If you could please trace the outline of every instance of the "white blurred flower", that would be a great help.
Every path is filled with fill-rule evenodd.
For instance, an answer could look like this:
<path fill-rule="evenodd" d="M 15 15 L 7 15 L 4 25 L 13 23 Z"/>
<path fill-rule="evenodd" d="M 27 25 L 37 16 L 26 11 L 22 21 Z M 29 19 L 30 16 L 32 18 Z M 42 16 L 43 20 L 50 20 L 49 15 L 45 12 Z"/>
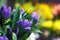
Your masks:
<path fill-rule="evenodd" d="M 28 40 L 37 40 L 35 39 L 39 38 L 39 34 L 32 32 L 30 36 L 28 36 L 30 37 L 26 39 Z"/>

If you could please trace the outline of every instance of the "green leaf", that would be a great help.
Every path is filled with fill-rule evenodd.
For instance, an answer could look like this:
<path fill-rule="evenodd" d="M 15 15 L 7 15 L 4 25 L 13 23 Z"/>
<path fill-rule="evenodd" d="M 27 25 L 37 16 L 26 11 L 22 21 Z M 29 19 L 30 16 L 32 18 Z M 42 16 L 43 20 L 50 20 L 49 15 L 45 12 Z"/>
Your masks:
<path fill-rule="evenodd" d="M 1 26 L 0 27 L 0 33 L 3 33 Z"/>
<path fill-rule="evenodd" d="M 8 19 L 8 20 L 4 22 L 5 27 L 6 25 L 10 25 L 11 23 L 11 19 Z"/>
<path fill-rule="evenodd" d="M 28 34 L 27 33 L 23 36 L 23 40 L 26 40 L 28 38 Z"/>
<path fill-rule="evenodd" d="M 40 30 L 36 29 L 35 32 L 36 33 L 42 33 Z"/>
<path fill-rule="evenodd" d="M 16 10 L 16 11 L 14 15 L 14 17 L 12 21 L 12 27 L 14 27 L 15 23 L 19 20 L 20 14 L 20 10 L 19 6 Z"/>
<path fill-rule="evenodd" d="M 17 37 L 15 33 L 13 31 L 12 33 L 12 40 L 17 40 Z"/>

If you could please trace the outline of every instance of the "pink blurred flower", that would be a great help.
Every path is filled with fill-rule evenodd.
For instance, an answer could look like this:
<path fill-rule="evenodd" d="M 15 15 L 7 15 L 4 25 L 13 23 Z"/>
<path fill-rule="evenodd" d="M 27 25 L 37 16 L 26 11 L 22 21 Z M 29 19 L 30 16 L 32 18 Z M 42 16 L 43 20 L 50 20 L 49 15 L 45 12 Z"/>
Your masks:
<path fill-rule="evenodd" d="M 55 16 L 59 14 L 57 13 L 60 13 L 60 4 L 56 4 L 58 5 L 54 5 L 53 13 Z"/>

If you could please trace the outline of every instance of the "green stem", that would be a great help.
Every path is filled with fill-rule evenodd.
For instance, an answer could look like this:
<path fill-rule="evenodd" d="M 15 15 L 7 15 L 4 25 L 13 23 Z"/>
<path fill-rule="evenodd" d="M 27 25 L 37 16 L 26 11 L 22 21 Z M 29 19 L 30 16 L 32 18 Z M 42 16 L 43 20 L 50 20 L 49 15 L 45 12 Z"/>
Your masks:
<path fill-rule="evenodd" d="M 2 30 L 0 25 L 0 32 L 2 36 Z"/>

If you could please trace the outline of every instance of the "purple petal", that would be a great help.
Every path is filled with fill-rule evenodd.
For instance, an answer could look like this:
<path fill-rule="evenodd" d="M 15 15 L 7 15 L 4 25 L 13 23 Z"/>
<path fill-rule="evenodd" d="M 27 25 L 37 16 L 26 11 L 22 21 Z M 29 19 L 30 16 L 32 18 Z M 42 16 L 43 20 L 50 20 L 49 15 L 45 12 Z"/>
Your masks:
<path fill-rule="evenodd" d="M 10 7 L 6 10 L 7 12 L 5 15 L 6 18 L 8 19 L 10 16 L 11 11 L 11 7 Z"/>
<path fill-rule="evenodd" d="M 1 9 L 2 13 L 3 11 L 3 15 L 6 19 L 7 15 L 7 8 L 4 4 Z"/>
<path fill-rule="evenodd" d="M 20 18 L 22 18 L 22 14 L 24 13 L 24 9 L 22 8 L 20 11 Z"/>
<path fill-rule="evenodd" d="M 8 33 L 11 34 L 12 32 L 12 28 L 10 28 L 9 30 L 8 28 Z"/>
<path fill-rule="evenodd" d="M 32 25 L 32 21 L 31 21 L 27 22 L 28 23 L 24 26 L 26 27 L 30 27 Z"/>
<path fill-rule="evenodd" d="M 16 25 L 19 26 L 17 25 L 21 25 L 21 26 L 23 29 L 27 27 L 30 27 L 32 23 L 32 21 L 28 21 L 28 19 L 23 19 L 25 20 L 21 20 L 17 21 Z"/>
<path fill-rule="evenodd" d="M 11 9 L 11 8 L 10 6 L 7 10 L 7 8 L 4 4 L 1 9 L 1 10 L 3 13 L 4 18 L 7 19 L 10 17 Z"/>
<path fill-rule="evenodd" d="M 11 11 L 11 7 L 10 6 L 7 10 L 7 14 L 10 15 Z"/>
<path fill-rule="evenodd" d="M 6 37 L 4 37 L 4 40 L 8 40 L 8 38 Z"/>
<path fill-rule="evenodd" d="M 1 8 L 1 11 L 6 11 L 7 8 L 4 4 Z"/>
<path fill-rule="evenodd" d="M 38 26 L 39 23 L 36 23 L 35 26 Z"/>
<path fill-rule="evenodd" d="M 28 23 L 28 19 L 24 19 L 23 22 L 22 26 L 25 27 L 27 24 Z"/>
<path fill-rule="evenodd" d="M 20 28 L 16 28 L 15 31 L 16 35 L 18 35 L 19 29 Z"/>
<path fill-rule="evenodd" d="M 23 29 L 27 30 L 31 30 L 31 27 L 26 27 Z"/>
<path fill-rule="evenodd" d="M 18 22 L 17 20 L 16 26 L 18 26 L 22 24 L 23 20 L 19 20 Z"/>
<path fill-rule="evenodd" d="M 0 35 L 0 40 L 4 40 L 5 39 L 1 36 Z"/>
<path fill-rule="evenodd" d="M 34 11 L 31 15 L 31 17 L 35 20 L 39 20 L 39 15 L 35 12 Z"/>
<path fill-rule="evenodd" d="M 21 15 L 22 14 L 24 13 L 24 9 L 22 8 L 20 11 Z"/>

